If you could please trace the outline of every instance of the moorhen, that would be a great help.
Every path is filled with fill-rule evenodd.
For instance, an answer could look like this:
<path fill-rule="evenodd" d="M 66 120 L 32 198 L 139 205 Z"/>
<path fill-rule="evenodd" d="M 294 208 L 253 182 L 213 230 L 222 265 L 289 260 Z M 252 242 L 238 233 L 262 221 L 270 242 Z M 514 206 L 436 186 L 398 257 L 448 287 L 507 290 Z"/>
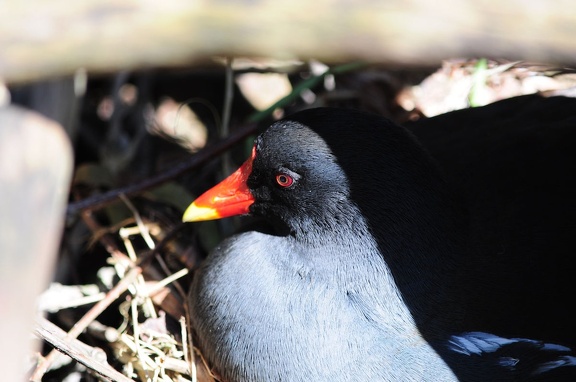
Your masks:
<path fill-rule="evenodd" d="M 576 362 L 569 347 L 576 344 L 574 332 L 569 332 L 559 312 L 567 314 L 576 287 L 552 277 L 575 272 L 574 262 L 556 257 L 558 245 L 546 242 L 544 233 L 540 249 L 550 245 L 551 251 L 526 250 L 521 240 L 486 254 L 476 231 L 483 221 L 499 222 L 475 215 L 483 201 L 486 216 L 509 214 L 504 205 L 489 206 L 490 199 L 479 190 L 460 195 L 471 190 L 462 189 L 436 161 L 410 131 L 379 116 L 346 109 L 320 108 L 302 111 L 273 124 L 256 139 L 251 157 L 233 174 L 193 202 L 184 214 L 183 221 L 198 221 L 247 214 L 263 218 L 269 226 L 232 236 L 214 249 L 195 274 L 189 300 L 193 323 L 203 354 L 224 381 L 457 381 L 576 380 Z M 563 307 L 550 316 L 538 311 L 549 307 L 557 297 Z M 467 206 L 473 196 L 481 200 L 472 209 Z M 534 312 L 545 321 L 535 322 L 528 315 Z M 569 287 L 547 295 L 556 286 Z M 576 226 L 565 228 L 574 234 Z"/>

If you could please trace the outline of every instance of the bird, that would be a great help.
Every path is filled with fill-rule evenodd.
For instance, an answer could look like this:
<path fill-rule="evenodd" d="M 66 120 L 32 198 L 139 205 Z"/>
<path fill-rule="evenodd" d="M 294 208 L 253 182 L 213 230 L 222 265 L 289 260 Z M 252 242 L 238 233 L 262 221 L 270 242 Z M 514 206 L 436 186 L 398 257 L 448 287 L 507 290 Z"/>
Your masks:
<path fill-rule="evenodd" d="M 503 221 L 517 210 L 504 208 L 509 200 L 492 200 L 491 176 L 470 174 L 461 183 L 456 177 L 470 169 L 480 170 L 480 166 L 451 164 L 441 139 L 422 128 L 400 126 L 379 115 L 349 109 L 315 108 L 298 112 L 271 124 L 255 141 L 251 156 L 230 176 L 197 198 L 184 212 L 183 221 L 192 222 L 249 214 L 267 223 L 229 237 L 213 249 L 194 274 L 188 301 L 191 319 L 203 355 L 223 381 L 518 381 L 575 380 L 576 370 L 572 349 L 576 344 L 569 305 L 576 288 L 566 277 L 575 272 L 574 261 L 555 243 L 546 242 L 546 232 L 526 243 L 523 236 L 497 236 L 517 227 L 482 227 Z M 575 226 L 571 226 L 552 238 L 574 234 Z M 537 220 L 537 216 L 523 215 L 526 224 Z M 464 146 L 454 150 L 475 158 Z M 487 196 L 481 192 L 482 181 L 488 183 Z M 532 209 L 539 213 L 545 210 L 540 204 Z M 449 143 L 455 134 L 444 132 Z M 487 243 L 482 243 L 482 235 L 490 236 Z M 542 252 L 528 246 L 537 243 Z"/>

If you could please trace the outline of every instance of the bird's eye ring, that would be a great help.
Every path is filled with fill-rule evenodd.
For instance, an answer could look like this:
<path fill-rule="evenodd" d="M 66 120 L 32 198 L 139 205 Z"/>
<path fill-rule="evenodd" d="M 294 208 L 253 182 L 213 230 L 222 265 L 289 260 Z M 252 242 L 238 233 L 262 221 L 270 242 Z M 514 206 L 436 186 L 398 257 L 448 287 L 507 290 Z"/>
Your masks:
<path fill-rule="evenodd" d="M 278 173 L 275 178 L 278 185 L 284 188 L 288 188 L 289 187 L 294 183 L 294 179 L 291 176 L 284 173 Z"/>

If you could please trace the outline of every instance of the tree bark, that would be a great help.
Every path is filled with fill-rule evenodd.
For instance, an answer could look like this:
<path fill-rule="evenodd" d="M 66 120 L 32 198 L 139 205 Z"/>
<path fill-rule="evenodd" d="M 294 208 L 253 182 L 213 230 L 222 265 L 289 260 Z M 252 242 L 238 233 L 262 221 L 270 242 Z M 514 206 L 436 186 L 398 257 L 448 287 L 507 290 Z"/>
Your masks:
<path fill-rule="evenodd" d="M 283 59 L 316 59 L 329 63 L 363 60 L 399 66 L 437 65 L 442 59 L 457 57 L 494 57 L 568 64 L 575 62 L 576 13 L 571 0 L 537 1 L 511 0 L 504 2 L 496 0 L 445 0 L 441 2 L 393 0 L 293 0 L 289 2 L 270 0 L 240 1 L 218 0 L 146 0 L 24 1 L 13 0 L 0 3 L 0 78 L 9 83 L 35 80 L 69 74 L 82 67 L 92 73 L 151 67 L 193 65 L 216 56 L 269 57 Z"/>
<path fill-rule="evenodd" d="M 65 210 L 73 164 L 72 148 L 68 138 L 60 125 L 36 113 L 12 106 L 0 107 L 0 228 L 0 300 L 3 313 L 0 325 L 0 339 L 5 346 L 0 347 L 0 358 L 2 362 L 2 379 L 8 381 L 23 381 L 23 362 L 33 349 L 39 351 L 39 343 L 29 343 L 29 335 L 37 312 L 36 300 L 41 291 L 45 289 L 52 277 L 64 224 Z"/>

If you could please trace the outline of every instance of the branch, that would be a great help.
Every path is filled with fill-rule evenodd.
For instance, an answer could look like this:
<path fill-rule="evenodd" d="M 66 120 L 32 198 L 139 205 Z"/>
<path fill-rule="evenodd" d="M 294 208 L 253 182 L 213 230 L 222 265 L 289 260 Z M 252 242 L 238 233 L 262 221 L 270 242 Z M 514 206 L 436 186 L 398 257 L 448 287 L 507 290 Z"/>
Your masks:
<path fill-rule="evenodd" d="M 95 210 L 103 207 L 116 200 L 122 195 L 129 196 L 137 194 L 171 180 L 188 171 L 194 170 L 223 152 L 229 149 L 243 139 L 256 132 L 257 124 L 253 123 L 245 126 L 235 131 L 228 137 L 217 142 L 213 145 L 202 150 L 197 153 L 188 160 L 180 164 L 160 173 L 154 177 L 146 179 L 141 182 L 120 188 L 76 202 L 70 203 L 67 211 L 68 215 L 74 215 L 79 212 L 88 209 Z"/>
<path fill-rule="evenodd" d="M 496 0 L 478 1 L 447 0 L 440 2 L 389 0 L 380 1 L 368 0 L 353 2 L 346 0 L 318 1 L 296 0 L 289 2 L 263 0 L 235 2 L 220 0 L 205 2 L 181 0 L 148 1 L 134 0 L 90 0 L 75 2 L 64 0 L 6 1 L 0 3 L 0 76 L 7 82 L 29 81 L 70 74 L 82 67 L 91 73 L 164 66 L 186 66 L 210 60 L 215 56 L 243 56 L 300 59 L 316 58 L 330 64 L 355 60 L 363 60 L 394 65 L 437 65 L 441 60 L 452 57 L 498 57 L 516 60 L 535 60 L 553 63 L 573 63 L 573 37 L 576 33 L 576 13 L 571 0 L 543 1 L 528 4 L 523 0 L 500 1 Z"/>
<path fill-rule="evenodd" d="M 34 331 L 37 336 L 45 340 L 61 352 L 69 356 L 73 359 L 104 377 L 106 381 L 125 382 L 133 382 L 133 380 L 125 376 L 111 367 L 105 360 L 105 355 L 101 349 L 94 348 L 76 339 L 69 337 L 67 333 L 51 322 L 43 318 L 38 318 Z"/>

